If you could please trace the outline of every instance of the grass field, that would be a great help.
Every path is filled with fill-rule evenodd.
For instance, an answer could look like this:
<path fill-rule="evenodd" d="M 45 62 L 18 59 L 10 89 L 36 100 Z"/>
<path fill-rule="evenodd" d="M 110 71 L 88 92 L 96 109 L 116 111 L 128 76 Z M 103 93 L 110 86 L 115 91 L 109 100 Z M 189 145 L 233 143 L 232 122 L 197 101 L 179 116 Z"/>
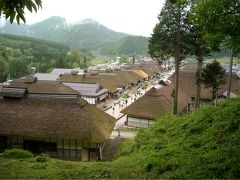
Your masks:
<path fill-rule="evenodd" d="M 109 61 L 109 57 L 101 56 L 102 57 L 97 57 L 94 59 L 90 61 L 90 65 L 94 65 L 106 63 Z"/>

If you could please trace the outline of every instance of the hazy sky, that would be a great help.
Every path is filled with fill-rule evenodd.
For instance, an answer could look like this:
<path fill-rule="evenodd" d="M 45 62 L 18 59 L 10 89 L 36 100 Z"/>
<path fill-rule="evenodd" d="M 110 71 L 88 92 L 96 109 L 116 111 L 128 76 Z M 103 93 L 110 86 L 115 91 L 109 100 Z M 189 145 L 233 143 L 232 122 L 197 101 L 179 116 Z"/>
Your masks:
<path fill-rule="evenodd" d="M 131 34 L 138 35 L 150 36 L 155 25 L 158 21 L 157 17 L 163 5 L 164 0 L 42 0 L 43 5 L 42 9 L 36 13 L 32 13 L 26 11 L 27 24 L 32 24 L 48 18 L 52 16 L 60 16 L 66 18 L 70 22 L 75 22 L 80 21 L 87 18 L 90 18 L 95 20 L 111 29 L 116 31 L 123 32 Z"/>

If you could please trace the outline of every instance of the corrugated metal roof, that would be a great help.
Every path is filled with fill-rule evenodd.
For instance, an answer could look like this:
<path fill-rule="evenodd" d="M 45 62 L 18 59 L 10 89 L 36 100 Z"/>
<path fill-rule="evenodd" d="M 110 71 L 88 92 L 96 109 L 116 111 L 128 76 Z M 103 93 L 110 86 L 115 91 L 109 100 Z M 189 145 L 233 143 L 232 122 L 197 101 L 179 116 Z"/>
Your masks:
<path fill-rule="evenodd" d="M 79 92 L 83 96 L 98 96 L 108 91 L 107 89 L 103 89 L 102 87 L 97 84 L 93 84 L 77 83 L 62 83 L 65 85 Z"/>
<path fill-rule="evenodd" d="M 37 73 L 33 76 L 36 77 L 37 77 L 38 80 L 55 81 L 56 81 L 59 76 L 59 74 L 45 73 Z"/>
<path fill-rule="evenodd" d="M 54 68 L 51 73 L 52 74 L 58 74 L 58 75 L 67 73 L 71 73 L 73 71 L 71 70 L 75 70 L 79 71 L 79 74 L 84 73 L 84 70 L 79 68 L 70 69 L 60 68 Z"/>

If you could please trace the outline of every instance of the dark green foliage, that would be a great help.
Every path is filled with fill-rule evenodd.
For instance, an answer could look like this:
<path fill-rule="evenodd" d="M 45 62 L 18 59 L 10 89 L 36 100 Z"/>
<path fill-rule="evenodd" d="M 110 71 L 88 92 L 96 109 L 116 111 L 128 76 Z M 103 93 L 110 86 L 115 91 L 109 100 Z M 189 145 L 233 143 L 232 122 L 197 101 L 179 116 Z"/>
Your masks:
<path fill-rule="evenodd" d="M 197 3 L 197 7 L 195 12 L 196 14 L 196 18 L 198 19 L 199 23 L 204 29 L 205 36 L 209 43 L 213 45 L 219 45 L 220 43 L 225 41 L 228 46 L 235 49 L 239 47 L 239 43 L 240 37 L 239 33 L 240 29 L 240 7 L 239 0 L 207 0 L 205 1 L 200 1 Z"/>
<path fill-rule="evenodd" d="M 218 87 L 226 82 L 225 77 L 225 72 L 224 68 L 220 65 L 220 63 L 214 60 L 212 63 L 207 64 L 205 68 L 203 69 L 202 74 L 202 81 L 204 85 L 205 83 L 206 88 L 211 87 L 212 89 L 212 100 L 214 100 L 215 99 L 217 95 Z"/>
<path fill-rule="evenodd" d="M 19 159 L 28 158 L 32 158 L 33 156 L 34 155 L 30 152 L 22 149 L 18 149 L 14 148 L 14 149 L 5 150 L 3 154 L 4 156 L 4 157 L 12 159 Z"/>
<path fill-rule="evenodd" d="M 123 55 L 127 55 L 131 56 L 136 55 L 147 55 L 148 45 L 148 38 L 140 36 L 128 36 L 113 42 L 111 42 L 101 45 L 99 49 L 97 50 L 103 55 L 114 55 L 118 56 Z"/>
<path fill-rule="evenodd" d="M 80 49 L 76 48 L 78 49 L 71 49 L 68 56 L 68 62 L 67 62 L 70 67 L 79 67 L 83 69 L 88 67 L 89 62 L 93 59 L 94 59 L 94 56 L 91 51 L 89 51 L 84 49 Z"/>
<path fill-rule="evenodd" d="M 31 12 L 34 10 L 36 13 L 38 9 L 42 7 L 42 3 L 41 0 L 0 0 L 0 16 L 1 18 L 4 14 L 6 19 L 10 18 L 10 22 L 12 23 L 15 18 L 18 24 L 20 23 L 20 18 L 25 24 L 26 20 L 24 16 L 24 12 L 25 8 L 29 10 Z"/>
<path fill-rule="evenodd" d="M 159 21 L 156 25 L 153 31 L 153 33 L 150 39 L 149 40 L 149 53 L 151 57 L 157 60 L 164 60 L 169 58 L 170 57 L 175 57 L 176 51 L 176 45 L 177 39 L 176 40 L 177 27 L 177 22 L 179 17 L 180 25 L 180 30 L 182 38 L 181 39 L 181 56 L 182 58 L 184 53 L 183 48 L 183 42 L 184 38 L 183 37 L 186 31 L 186 28 L 184 22 L 186 19 L 186 4 L 176 4 L 167 0 L 165 0 L 165 4 L 160 13 L 158 17 Z"/>
<path fill-rule="evenodd" d="M 67 53 L 69 49 L 68 47 L 64 45 L 43 40 L 38 40 L 30 38 L 17 36 L 7 35 L 0 34 L 0 42 L 1 40 L 0 49 L 0 65 L 1 63 L 0 74 L 2 70 L 6 74 L 10 74 L 11 79 L 20 77 L 29 74 L 32 67 L 35 67 L 37 71 L 42 72 L 46 72 L 55 67 L 67 67 Z M 2 60 L 4 63 L 4 69 L 2 64 Z"/>
<path fill-rule="evenodd" d="M 0 56 L 0 83 L 5 82 L 7 79 L 7 75 L 6 70 L 7 72 L 6 62 L 5 64 L 6 59 L 4 57 Z"/>
<path fill-rule="evenodd" d="M 39 154 L 41 155 L 37 155 L 35 158 L 35 161 L 38 162 L 47 162 L 47 160 L 48 160 L 46 155 L 44 154 Z"/>

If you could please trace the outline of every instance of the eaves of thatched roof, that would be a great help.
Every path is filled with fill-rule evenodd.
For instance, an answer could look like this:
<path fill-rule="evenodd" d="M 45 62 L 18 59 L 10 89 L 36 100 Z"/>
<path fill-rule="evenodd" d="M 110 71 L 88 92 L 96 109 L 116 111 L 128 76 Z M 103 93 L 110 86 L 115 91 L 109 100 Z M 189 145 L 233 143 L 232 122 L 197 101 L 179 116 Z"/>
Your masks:
<path fill-rule="evenodd" d="M 12 81 L 9 86 L 9 87 L 18 88 L 25 88 L 27 89 L 29 93 L 34 94 L 40 93 L 43 94 L 43 93 L 50 94 L 62 94 L 75 95 L 79 95 L 79 92 L 76 91 L 71 88 L 68 87 L 59 82 L 47 81 L 38 81 L 31 83 L 26 83 L 24 79 L 19 79 Z"/>
<path fill-rule="evenodd" d="M 44 98 L 36 99 L 27 98 L 23 99 L 0 99 L 0 135 L 19 135 L 35 137 L 49 137 L 67 139 L 79 139 L 85 141 L 83 142 L 100 143 L 108 139 L 116 122 L 114 118 L 98 109 L 94 106 L 89 104 L 80 98 L 72 99 L 48 99 Z"/>

